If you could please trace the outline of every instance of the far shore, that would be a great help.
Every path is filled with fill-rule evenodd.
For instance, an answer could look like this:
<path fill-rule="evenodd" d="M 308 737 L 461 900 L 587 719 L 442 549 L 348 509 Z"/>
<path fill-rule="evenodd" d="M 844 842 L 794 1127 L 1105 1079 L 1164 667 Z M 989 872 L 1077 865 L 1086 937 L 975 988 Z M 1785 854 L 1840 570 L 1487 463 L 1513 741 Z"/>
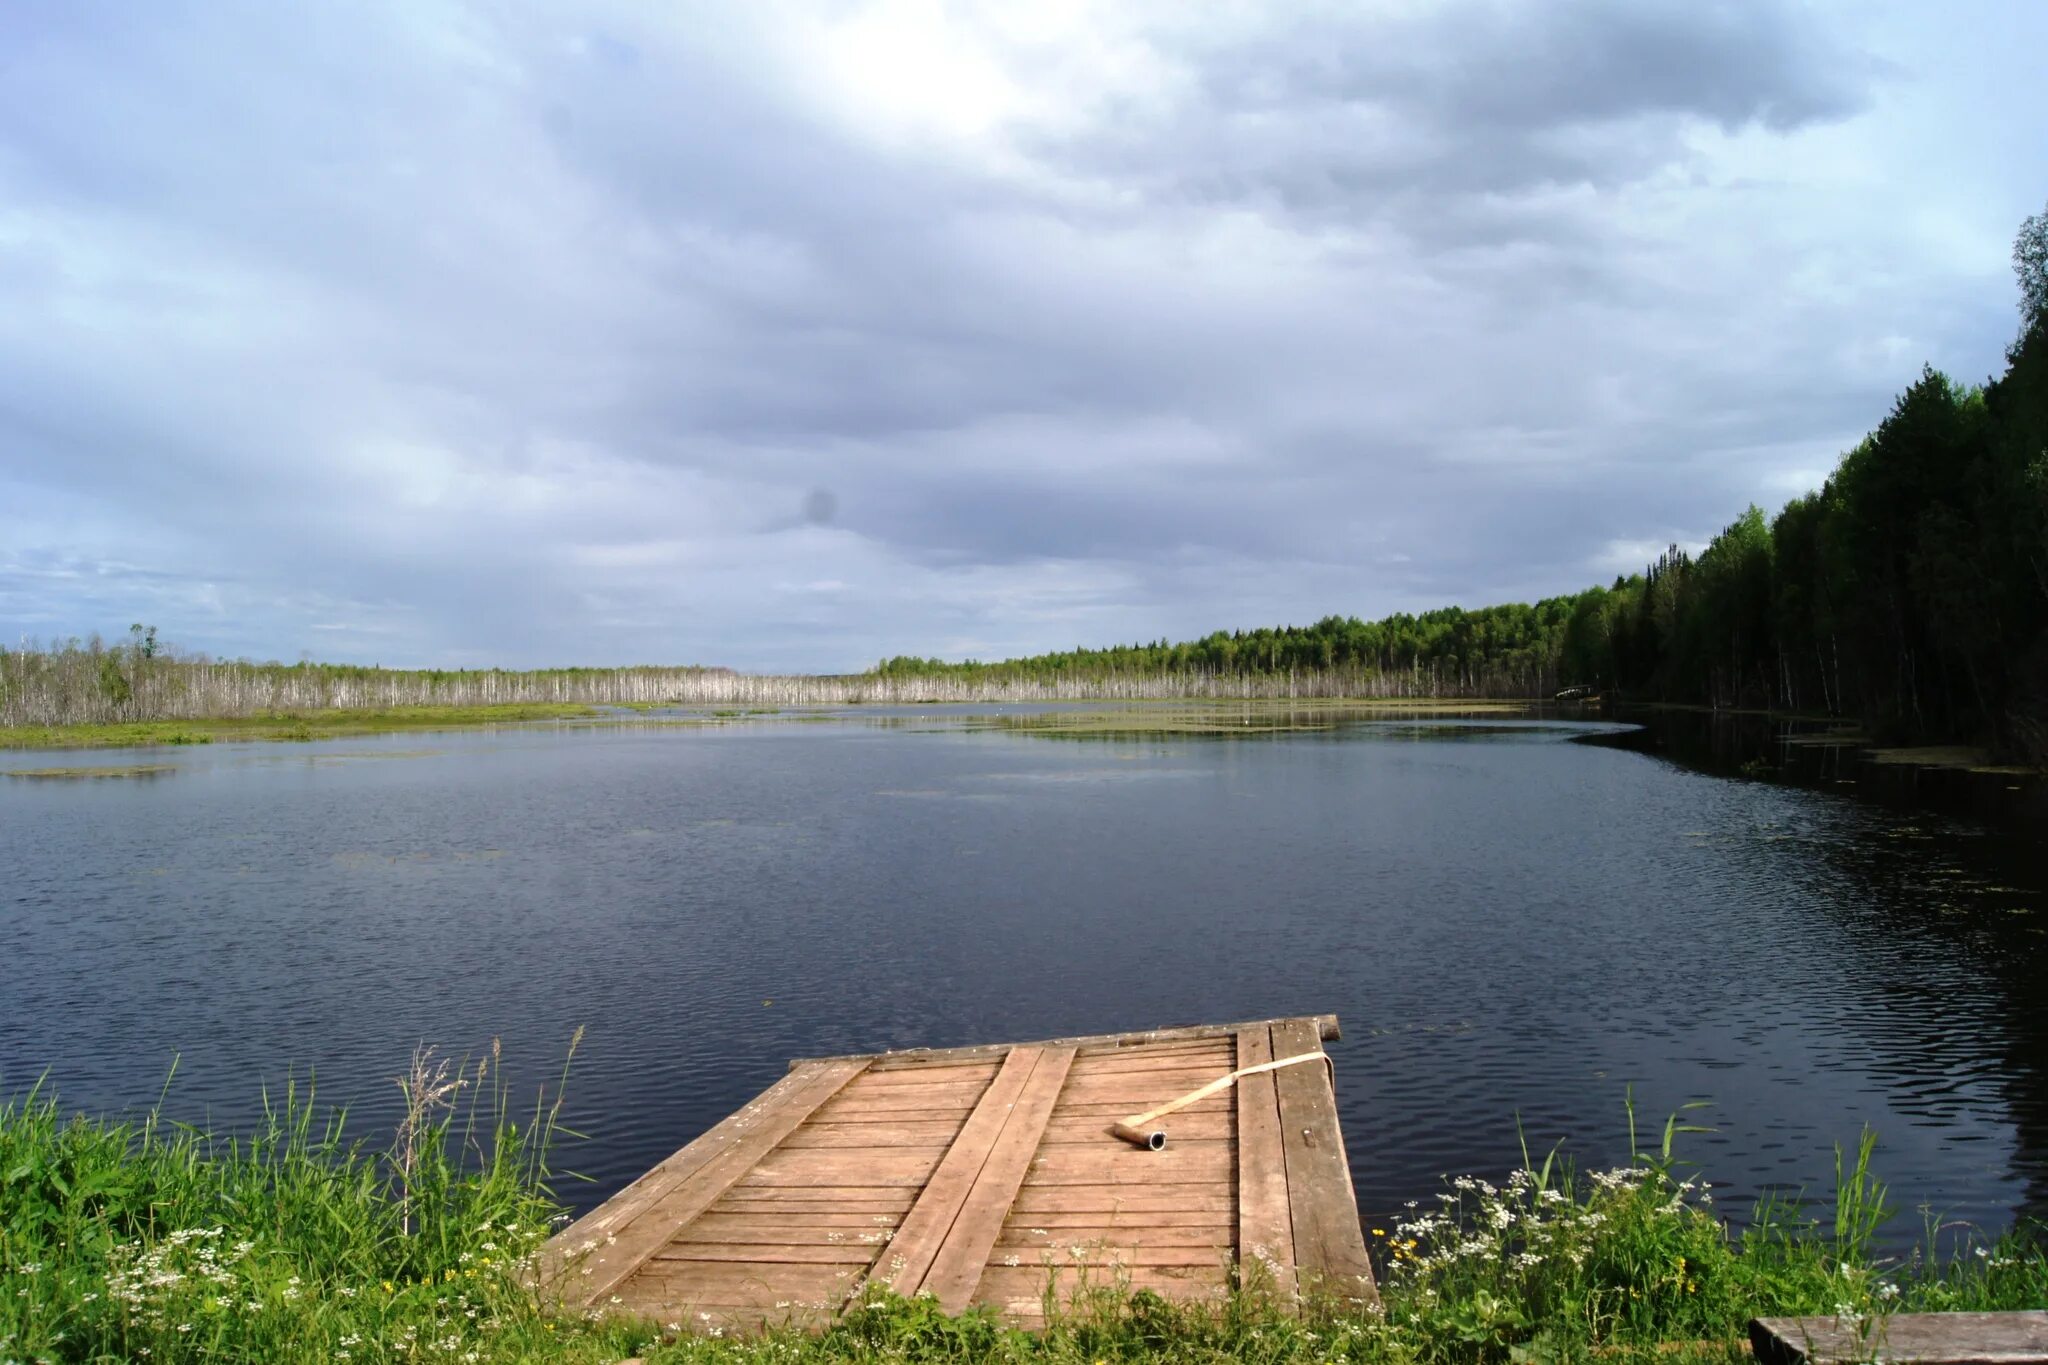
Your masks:
<path fill-rule="evenodd" d="M 308 710 L 246 716 L 187 718 L 44 726 L 0 727 L 0 750 L 69 750 L 199 745 L 220 742 L 295 742 L 390 733 L 462 729 L 542 721 L 627 722 L 622 713 L 685 711 L 674 723 L 697 723 L 816 714 L 816 707 L 716 707 L 684 702 L 640 702 L 619 704 L 525 703 Z M 1546 703 L 1536 700 L 1470 700 L 1450 698 L 1361 698 L 1127 700 L 1107 697 L 1059 703 L 1073 720 L 1069 728 L 1098 730 L 1137 729 L 1176 732 L 1229 730 L 1219 713 L 1250 713 L 1272 729 L 1274 718 L 1304 711 L 1396 711 L 1404 713 L 1517 714 Z M 1008 705 L 1045 705 L 1042 698 L 1022 697 L 1011 700 L 959 701 L 935 698 L 928 704 L 993 710 Z M 826 709 L 864 709 L 862 703 L 845 701 Z M 927 703 L 890 701 L 881 705 L 918 705 Z"/>

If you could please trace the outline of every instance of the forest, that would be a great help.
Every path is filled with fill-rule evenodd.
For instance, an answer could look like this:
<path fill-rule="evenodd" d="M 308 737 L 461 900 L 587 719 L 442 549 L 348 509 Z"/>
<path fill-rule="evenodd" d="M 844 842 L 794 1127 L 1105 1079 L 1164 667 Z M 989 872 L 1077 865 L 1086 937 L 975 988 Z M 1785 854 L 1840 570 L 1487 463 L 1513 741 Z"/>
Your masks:
<path fill-rule="evenodd" d="M 1896 742 L 1975 742 L 2038 761 L 2048 757 L 2048 210 L 2025 221 L 2013 249 L 2023 323 L 2000 377 L 1968 387 L 1929 367 L 1902 393 L 1876 429 L 1844 455 L 1826 483 L 1769 517 L 1752 504 L 1695 556 L 1674 546 L 1641 572 L 1569 596 L 1469 610 L 1454 607 L 1373 621 L 1330 615 L 1310 626 L 1216 632 L 1198 640 L 1082 649 L 990 664 L 895 657 L 876 666 L 883 676 L 946 675 L 1018 680 L 1164 674 L 1349 676 L 1358 692 L 1527 697 L 1581 685 L 1636 700 L 1772 709 L 1855 718 L 1875 737 Z"/>

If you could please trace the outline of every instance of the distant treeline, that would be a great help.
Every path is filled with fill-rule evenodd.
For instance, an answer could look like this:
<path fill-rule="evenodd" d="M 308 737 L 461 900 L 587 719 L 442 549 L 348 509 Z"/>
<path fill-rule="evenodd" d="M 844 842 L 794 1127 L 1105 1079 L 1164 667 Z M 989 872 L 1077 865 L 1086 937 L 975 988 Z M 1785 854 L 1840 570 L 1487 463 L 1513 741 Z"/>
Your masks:
<path fill-rule="evenodd" d="M 897 657 L 877 665 L 878 676 L 970 678 L 993 684 L 1148 675 L 1287 677 L 1307 689 L 1338 678 L 1348 691 L 1525 697 L 1585 684 L 1643 699 L 1818 711 L 1860 719 L 1877 735 L 1904 740 L 1974 740 L 2038 758 L 2048 757 L 2048 212 L 2026 220 L 2014 249 L 2024 322 L 2004 374 L 1984 387 L 1965 387 L 1928 368 L 1818 491 L 1793 501 L 1772 520 L 1752 505 L 1696 558 L 1674 547 L 1643 572 L 1572 596 L 1473 610 L 1451 608 L 1369 622 L 1331 615 L 1311 626 L 1214 633 L 1200 640 L 1083 649 L 991 664 Z"/>
<path fill-rule="evenodd" d="M 1144 674 L 1002 679 L 969 675 L 758 675 L 704 667 L 570 668 L 534 670 L 406 670 L 312 663 L 291 664 L 217 660 L 160 648 L 152 628 L 137 626 L 119 643 L 92 638 L 0 650 L 0 728 L 264 716 L 425 706 L 481 706 L 520 703 L 750 707 L 961 702 L 1333 696 L 1370 688 L 1371 682 L 1336 676 L 1295 680 L 1272 674 Z"/>

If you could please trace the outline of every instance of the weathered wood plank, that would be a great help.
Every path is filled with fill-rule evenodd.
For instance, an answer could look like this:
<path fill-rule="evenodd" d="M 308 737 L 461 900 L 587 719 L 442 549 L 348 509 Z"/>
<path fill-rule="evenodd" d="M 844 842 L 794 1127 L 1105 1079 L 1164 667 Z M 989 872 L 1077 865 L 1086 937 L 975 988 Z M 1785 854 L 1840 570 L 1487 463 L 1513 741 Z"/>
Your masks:
<path fill-rule="evenodd" d="M 1220 1066 L 1186 1073 L 1144 1073 L 1134 1076 L 1070 1081 L 1071 1090 L 1062 1111 L 1071 1112 L 1098 1103 L 1135 1108 L 1148 1108 L 1177 1099 L 1226 1075 L 1233 1068 Z M 1227 1092 L 1218 1092 L 1212 1099 L 1227 1106 L 1229 1101 Z M 1196 1101 L 1190 1110 L 1205 1101 Z"/>
<path fill-rule="evenodd" d="M 1228 1277 L 1221 1265 L 1180 1267 L 1087 1266 L 1055 1268 L 1021 1265 L 1017 1267 L 993 1266 L 984 1270 L 973 1301 L 992 1305 L 1001 1311 L 1021 1317 L 1040 1315 L 1048 1293 L 1059 1310 L 1069 1307 L 1077 1295 L 1122 1289 L 1147 1289 L 1181 1301 L 1222 1300 L 1228 1294 Z"/>
<path fill-rule="evenodd" d="M 1871 1360 L 1907 1365 L 2048 1365 L 2048 1311 L 1897 1314 L 1854 1321 L 1825 1317 L 1754 1319 L 1749 1327 L 1753 1353 L 1761 1365 L 1838 1365 Z"/>
<path fill-rule="evenodd" d="M 1175 1112 L 1167 1125 L 1173 1142 L 1192 1141 L 1228 1141 L 1236 1134 L 1236 1117 L 1227 1109 L 1198 1110 L 1192 1108 Z M 1043 1141 L 1048 1144 L 1083 1143 L 1093 1145 L 1107 1137 L 1112 1120 L 1102 1115 L 1082 1115 L 1056 1114 L 1048 1126 Z"/>
<path fill-rule="evenodd" d="M 1103 1112 L 1131 1113 L 1133 1103 L 1153 1107 L 1182 1097 L 1199 1086 L 1160 1087 L 1125 1084 L 1106 1084 L 1098 1082 L 1092 1084 L 1062 1107 L 1061 1117 L 1087 1115 Z M 1201 1097 L 1175 1113 L 1229 1111 L 1233 1103 L 1227 1091 L 1220 1091 Z M 1230 1068 L 1220 1066 L 1200 1084 L 1205 1085 L 1222 1077 Z"/>
<path fill-rule="evenodd" d="M 875 1283 L 888 1286 L 907 1296 L 915 1294 L 942 1248 L 990 1154 L 1008 1122 L 1027 1083 L 1043 1058 L 1042 1050 L 1025 1046 L 1012 1051 L 924 1188 L 893 1243 L 888 1257 L 871 1277 Z"/>
<path fill-rule="evenodd" d="M 711 1304 L 761 1308 L 821 1307 L 831 1309 L 843 1302 L 860 1272 L 859 1267 L 833 1264 L 779 1263 L 734 1263 L 651 1260 L 621 1296 L 629 1307 L 636 1304 L 657 1315 L 689 1314 Z"/>
<path fill-rule="evenodd" d="M 575 1226 L 553 1240 L 565 1247 L 564 1257 L 583 1257 L 579 1265 L 561 1261 L 555 1293 L 586 1306 L 608 1296 L 681 1227 L 713 1204 L 792 1131 L 866 1067 L 863 1061 L 830 1062 L 796 1074 L 797 1084 L 786 1091 L 778 1087 L 685 1149 L 685 1153 L 714 1138 L 703 1149 L 701 1159 L 675 1162 L 669 1177 L 618 1212 L 601 1237 L 570 1238 Z"/>
<path fill-rule="evenodd" d="M 747 1188 L 773 1187 L 786 1188 L 808 1187 L 827 1188 L 884 1185 L 924 1187 L 948 1149 L 944 1147 L 904 1148 L 814 1148 L 780 1149 L 763 1157 L 736 1183 Z"/>
<path fill-rule="evenodd" d="M 1106 1222 L 1098 1215 L 1095 1224 L 1044 1225 L 1038 1218 L 1012 1219 L 999 1234 L 996 1255 L 1015 1249 L 1060 1249 L 1068 1246 L 1175 1247 L 1205 1247 L 1229 1252 L 1235 1245 L 1236 1226 L 1228 1222 L 1150 1226 Z"/>
<path fill-rule="evenodd" d="M 1276 1073 L 1267 1072 L 1241 1078 L 1234 1088 L 1236 1104 L 1236 1143 L 1238 1204 L 1237 1245 L 1243 1284 L 1255 1287 L 1264 1284 L 1282 1303 L 1293 1297 L 1297 1288 L 1288 1177 L 1280 1128 Z M 1274 1059 L 1270 1027 L 1254 1027 L 1237 1033 L 1237 1068 L 1263 1064 Z"/>
<path fill-rule="evenodd" d="M 669 1247 L 689 1243 L 733 1246 L 760 1244 L 879 1245 L 891 1240 L 899 1214 L 872 1216 L 861 1214 L 813 1215 L 802 1217 L 769 1217 L 706 1213 L 678 1232 Z"/>
<path fill-rule="evenodd" d="M 1184 1228 L 1224 1228 L 1226 1237 L 1235 1234 L 1234 1210 L 1145 1209 L 1050 1210 L 1014 1208 L 1010 1226 L 1032 1231 L 1049 1229 L 1056 1233 L 1065 1228 L 1107 1228 L 1138 1233 L 1151 1229 Z M 1060 1192 L 1072 1187 L 1061 1187 Z"/>
<path fill-rule="evenodd" d="M 1297 1282 L 1303 1292 L 1313 1291 L 1343 1300 L 1373 1301 L 1377 1298 L 1338 1123 L 1333 1091 L 1324 1067 L 1313 1063 L 1286 1067 L 1271 1073 L 1275 1080 L 1282 1140 L 1286 1163 Z M 1270 1032 L 1276 1061 L 1317 1049 L 1320 1041 L 1312 1024 L 1305 1020 L 1277 1023 Z"/>
<path fill-rule="evenodd" d="M 824 1211 L 905 1211 L 912 1205 L 917 1195 L 916 1189 L 897 1186 L 849 1185 L 829 1188 L 805 1187 L 735 1186 L 713 1208 L 710 1212 L 741 1212 L 758 1209 L 791 1212 L 808 1209 Z"/>
<path fill-rule="evenodd" d="M 1181 1183 L 1230 1183 L 1234 1180 L 1236 1164 L 1232 1143 L 1225 1141 L 1170 1141 L 1164 1150 L 1152 1151 L 1107 1138 L 1101 1145 L 1061 1144 L 1044 1146 L 1032 1164 L 1027 1179 L 1031 1186 L 1068 1185 L 1155 1185 Z"/>
<path fill-rule="evenodd" d="M 901 1214 L 869 1214 L 862 1209 L 835 1206 L 820 1212 L 813 1208 L 790 1212 L 774 1205 L 743 1214 L 736 1214 L 725 1207 L 726 1199 L 719 1199 L 708 1214 L 699 1214 L 688 1228 L 682 1228 L 677 1236 L 734 1232 L 748 1228 L 818 1228 L 824 1232 L 854 1228 L 893 1228 L 903 1221 Z"/>
<path fill-rule="evenodd" d="M 911 1147 L 946 1146 L 957 1137 L 961 1123 L 946 1120 L 860 1123 L 841 1123 L 821 1122 L 813 1119 L 786 1138 L 781 1150 L 808 1148 L 850 1148 L 899 1146 Z"/>
<path fill-rule="evenodd" d="M 905 1086 L 913 1087 L 938 1084 L 987 1084 L 999 1070 L 999 1063 L 991 1062 L 943 1063 L 920 1067 L 879 1070 L 872 1068 L 863 1074 L 858 1083 L 849 1089 L 849 1093 L 862 1093 Z"/>
<path fill-rule="evenodd" d="M 1061 1185 L 1037 1186 L 1026 1180 L 1012 1206 L 1021 1213 L 1098 1211 L 1198 1211 L 1225 1214 L 1236 1212 L 1235 1188 L 1228 1182 L 1185 1184 L 1095 1185 Z"/>
<path fill-rule="evenodd" d="M 1071 1046 L 1040 1049 L 1042 1054 L 929 1272 L 919 1290 L 932 1293 L 949 1313 L 968 1308 L 990 1251 L 1039 1147 L 1040 1137 L 1056 1106 L 1075 1054 Z"/>
<path fill-rule="evenodd" d="M 1146 1078 L 1165 1075 L 1189 1075 L 1197 1085 L 1205 1078 L 1231 1069 L 1234 1051 L 1226 1047 L 1205 1048 L 1201 1051 L 1158 1056 L 1144 1052 L 1128 1056 L 1105 1056 L 1077 1062 L 1072 1069 L 1070 1080 Z"/>
<path fill-rule="evenodd" d="M 972 1105 L 935 1107 L 925 1111 L 857 1106 L 822 1112 L 818 1121 L 836 1126 L 851 1126 L 865 1124 L 893 1125 L 908 1122 L 948 1122 L 958 1128 L 972 1112 Z"/>
<path fill-rule="evenodd" d="M 1063 1107 L 1061 1118 L 1100 1117 L 1113 1121 L 1162 1102 L 1156 1100 L 1148 1104 L 1146 1100 L 1112 1096 L 1075 1101 Z M 1228 1114 L 1234 1111 L 1234 1101 L 1228 1093 L 1218 1092 L 1175 1112 L 1175 1116 L 1201 1113 Z"/>
<path fill-rule="evenodd" d="M 833 1103 L 833 1111 L 851 1110 L 880 1111 L 923 1111 L 942 1108 L 971 1109 L 978 1101 L 985 1086 L 981 1081 L 968 1082 L 947 1082 L 924 1086 L 893 1086 L 840 1095 Z M 830 1116 L 825 1114 L 820 1121 L 831 1121 Z"/>
<path fill-rule="evenodd" d="M 1087 1035 L 1034 1041 L 1029 1043 L 973 1045 L 953 1048 L 917 1049 L 833 1057 L 799 1059 L 791 1063 L 792 1068 L 809 1062 L 859 1060 L 884 1070 L 943 1061 L 999 1058 L 1013 1047 L 1069 1047 L 1079 1051 L 1093 1049 L 1112 1051 L 1180 1042 L 1231 1038 L 1239 1028 L 1262 1023 L 1272 1025 L 1283 1021 L 1267 1020 L 1225 1025 L 1199 1025 L 1156 1029 L 1132 1033 Z M 1341 1036 L 1336 1015 L 1327 1014 L 1307 1017 L 1321 1038 L 1335 1039 Z"/>
<path fill-rule="evenodd" d="M 1101 1268 L 1126 1266 L 1152 1268 L 1228 1267 L 1233 1258 L 1229 1246 L 1192 1245 L 1135 1247 L 1105 1242 L 1086 1242 L 1039 1248 L 994 1247 L 986 1266 L 1002 1268 L 1022 1267 Z"/>
<path fill-rule="evenodd" d="M 741 1245 L 678 1241 L 662 1248 L 650 1262 L 723 1262 L 753 1264 L 825 1264 L 870 1266 L 881 1250 L 881 1243 L 749 1243 Z"/>

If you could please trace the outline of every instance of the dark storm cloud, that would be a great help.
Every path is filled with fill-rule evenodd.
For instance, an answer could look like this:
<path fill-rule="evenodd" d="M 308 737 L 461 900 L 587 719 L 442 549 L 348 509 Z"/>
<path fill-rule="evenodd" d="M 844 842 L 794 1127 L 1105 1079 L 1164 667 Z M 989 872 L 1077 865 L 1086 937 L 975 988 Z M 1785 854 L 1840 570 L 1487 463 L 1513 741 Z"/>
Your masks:
<path fill-rule="evenodd" d="M 1821 471 L 1926 358 L 1978 377 L 2009 329 L 2002 237 L 2040 194 L 2008 150 L 1906 159 L 1916 137 L 1959 149 L 1980 88 L 1942 65 L 1943 28 L 1914 11 L 1614 3 L 1214 9 L 1107 6 L 1053 32 L 1054 10 L 748 6 L 704 13 L 405 4 L 312 14 L 259 6 L 21 6 L 0 15 L 0 630 L 57 636 L 151 618 L 179 643 L 223 652 L 451 663 L 690 659 L 762 667 L 851 667 L 892 652 L 990 653 L 1575 589 L 1669 539 L 1702 539 L 1753 499 L 1772 504 Z M 1980 13 L 1963 25 L 1980 45 L 2005 19 Z"/>

